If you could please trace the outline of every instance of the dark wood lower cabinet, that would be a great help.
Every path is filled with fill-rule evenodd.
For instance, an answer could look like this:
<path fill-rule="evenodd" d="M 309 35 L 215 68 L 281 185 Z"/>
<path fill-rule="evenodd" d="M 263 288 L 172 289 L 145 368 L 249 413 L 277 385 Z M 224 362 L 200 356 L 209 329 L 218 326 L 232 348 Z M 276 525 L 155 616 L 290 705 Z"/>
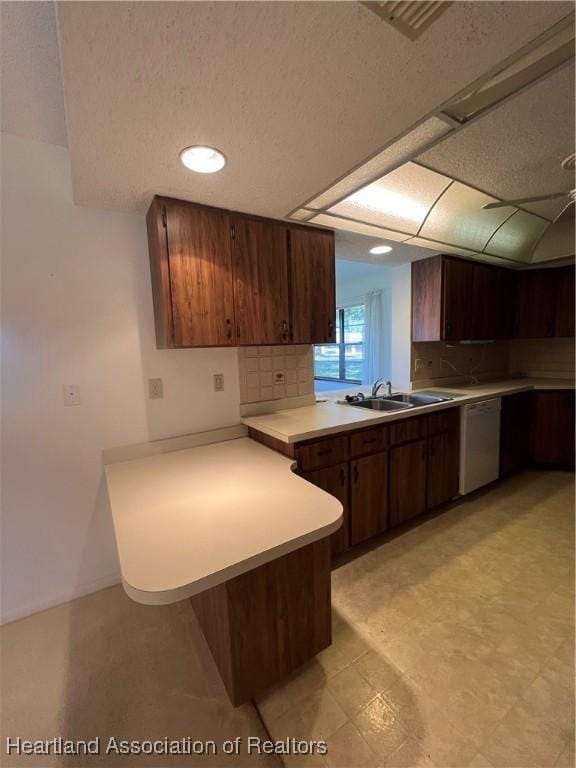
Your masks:
<path fill-rule="evenodd" d="M 395 526 L 426 512 L 427 498 L 427 440 L 423 439 L 394 447 L 390 451 L 390 525 Z"/>
<path fill-rule="evenodd" d="M 458 494 L 459 486 L 459 431 L 447 431 L 430 437 L 428 441 L 427 486 L 427 508 L 433 508 L 448 502 Z"/>
<path fill-rule="evenodd" d="M 573 390 L 541 390 L 533 393 L 532 450 L 532 458 L 534 463 L 539 466 L 567 469 L 574 470 L 575 454 L 574 442 L 575 438 L 574 420 L 575 416 L 575 396 Z"/>
<path fill-rule="evenodd" d="M 530 465 L 530 440 L 532 425 L 533 392 L 524 392 L 513 395 L 509 395 L 502 398 L 501 409 L 500 434 L 500 476 L 504 476 Z"/>
<path fill-rule="evenodd" d="M 308 472 L 303 475 L 308 481 L 325 491 L 339 500 L 343 507 L 343 523 L 340 529 L 331 536 L 332 554 L 338 554 L 347 550 L 350 545 L 350 522 L 348 496 L 349 492 L 349 472 L 347 462 L 338 465 Z"/>
<path fill-rule="evenodd" d="M 388 526 L 388 452 L 384 451 L 373 455 L 351 461 L 350 466 L 351 479 L 350 486 L 351 505 L 350 514 L 350 544 L 355 545 L 386 530 Z"/>
<path fill-rule="evenodd" d="M 283 679 L 331 643 L 331 617 L 330 544 L 327 537 L 194 596 L 190 600 L 217 667 L 234 706 L 238 706 Z"/>

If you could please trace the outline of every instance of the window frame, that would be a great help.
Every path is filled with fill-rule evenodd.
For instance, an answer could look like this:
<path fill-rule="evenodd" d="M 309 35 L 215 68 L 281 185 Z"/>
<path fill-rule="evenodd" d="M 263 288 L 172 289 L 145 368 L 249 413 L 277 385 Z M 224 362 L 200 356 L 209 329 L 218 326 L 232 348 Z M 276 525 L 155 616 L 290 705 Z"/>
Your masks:
<path fill-rule="evenodd" d="M 362 384 L 362 379 L 353 379 L 345 378 L 346 366 L 346 345 L 352 345 L 361 346 L 364 348 L 364 323 L 362 327 L 362 342 L 358 343 L 345 343 L 345 310 L 354 307 L 364 306 L 363 302 L 342 307 L 337 308 L 337 326 L 340 337 L 340 342 L 334 342 L 330 344 L 320 344 L 314 346 L 336 346 L 339 352 L 338 357 L 338 370 L 339 376 L 338 378 L 314 375 L 314 380 L 355 384 Z"/>

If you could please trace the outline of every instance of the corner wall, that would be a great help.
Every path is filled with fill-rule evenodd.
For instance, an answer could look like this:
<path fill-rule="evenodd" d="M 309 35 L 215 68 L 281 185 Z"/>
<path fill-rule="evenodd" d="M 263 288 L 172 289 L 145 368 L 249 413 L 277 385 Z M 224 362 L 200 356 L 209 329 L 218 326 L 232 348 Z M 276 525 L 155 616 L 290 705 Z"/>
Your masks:
<path fill-rule="evenodd" d="M 119 580 L 117 556 L 101 465 L 102 449 L 239 423 L 239 391 L 236 349 L 156 350 L 155 345 L 145 221 L 141 216 L 78 207 L 73 205 L 68 152 L 65 148 L 2 134 L 2 319 L 1 336 L 2 368 L 2 589 L 1 620 L 5 622 L 95 590 Z M 62 384 L 79 384 L 83 404 L 69 407 L 63 406 Z M 147 399 L 147 378 L 163 378 L 164 400 Z M 225 392 L 215 393 L 211 386 L 213 373 L 225 374 Z"/>

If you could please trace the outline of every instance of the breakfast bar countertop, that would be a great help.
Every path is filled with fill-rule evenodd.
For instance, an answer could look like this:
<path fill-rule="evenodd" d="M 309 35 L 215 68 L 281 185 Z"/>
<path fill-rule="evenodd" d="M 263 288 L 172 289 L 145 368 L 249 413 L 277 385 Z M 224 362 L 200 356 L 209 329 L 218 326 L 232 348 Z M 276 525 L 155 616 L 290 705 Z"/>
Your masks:
<path fill-rule="evenodd" d="M 448 385 L 444 387 L 430 387 L 420 391 L 432 392 L 449 392 L 459 396 L 455 399 L 421 407 L 389 412 L 380 412 L 341 403 L 331 399 L 308 406 L 284 410 L 272 413 L 245 417 L 241 420 L 247 426 L 289 444 L 394 421 L 475 402 L 489 398 L 536 389 L 574 389 L 574 381 L 569 379 L 535 378 L 519 378 L 486 382 L 474 386 Z"/>
<path fill-rule="evenodd" d="M 163 604 L 185 599 L 325 537 L 337 530 L 342 522 L 342 505 L 333 497 L 293 473 L 292 460 L 246 437 L 106 464 L 105 471 L 124 586 L 128 595 L 141 604 Z"/>

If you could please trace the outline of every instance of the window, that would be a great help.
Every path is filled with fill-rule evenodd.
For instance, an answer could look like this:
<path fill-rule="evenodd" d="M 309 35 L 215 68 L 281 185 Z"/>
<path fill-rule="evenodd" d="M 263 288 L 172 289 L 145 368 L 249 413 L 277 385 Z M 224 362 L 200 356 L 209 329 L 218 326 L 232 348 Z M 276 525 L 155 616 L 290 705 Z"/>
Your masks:
<path fill-rule="evenodd" d="M 315 345 L 314 367 L 316 379 L 358 383 L 362 382 L 363 351 L 364 333 L 364 304 L 338 309 L 336 316 L 336 344 Z"/>

